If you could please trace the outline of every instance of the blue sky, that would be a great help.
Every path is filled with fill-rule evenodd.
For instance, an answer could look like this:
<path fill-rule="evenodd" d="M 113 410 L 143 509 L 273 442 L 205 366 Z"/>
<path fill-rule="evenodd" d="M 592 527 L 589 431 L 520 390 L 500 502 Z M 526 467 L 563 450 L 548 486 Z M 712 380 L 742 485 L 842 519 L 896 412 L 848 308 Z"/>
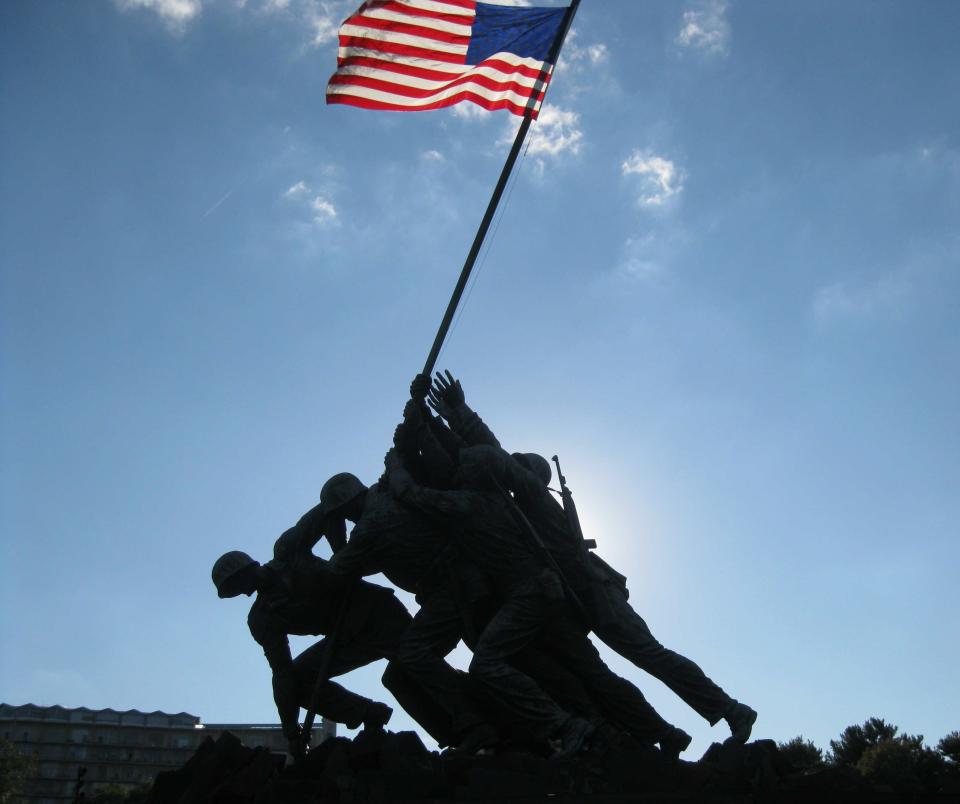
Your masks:
<path fill-rule="evenodd" d="M 957 600 L 960 372 L 960 112 L 955 104 L 960 6 L 950 2 L 651 2 L 586 0 L 466 305 L 439 362 L 461 376 L 469 399 L 510 449 L 560 455 L 590 535 L 630 581 L 631 599 L 661 641 L 693 658 L 723 687 L 761 712 L 755 733 L 780 740 L 803 734 L 823 747 L 846 726 L 877 714 L 933 741 L 960 726 Z M 208 571 L 219 553 L 236 547 L 265 558 L 275 538 L 316 502 L 322 481 L 339 470 L 376 478 L 411 379 L 423 362 L 518 120 L 461 106 L 437 113 L 393 114 L 324 106 L 324 85 L 335 64 L 335 29 L 352 2 L 309 0 L 13 0 L 0 5 L 0 638 L 0 698 L 6 702 L 193 712 L 207 721 L 275 721 L 267 664 L 245 627 L 246 600 L 218 601 Z M 662 685 L 603 649 L 611 666 L 638 684 L 667 718 L 694 734 L 693 757 L 720 737 Z M 380 666 L 357 672 L 346 683 L 378 698 Z"/>

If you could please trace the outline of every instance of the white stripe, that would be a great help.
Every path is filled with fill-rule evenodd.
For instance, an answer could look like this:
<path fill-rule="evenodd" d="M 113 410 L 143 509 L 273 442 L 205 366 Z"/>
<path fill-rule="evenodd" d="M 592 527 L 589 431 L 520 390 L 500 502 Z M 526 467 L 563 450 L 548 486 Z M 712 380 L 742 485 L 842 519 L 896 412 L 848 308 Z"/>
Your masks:
<path fill-rule="evenodd" d="M 475 16 L 474 10 L 452 5 L 448 5 L 440 0 L 395 0 L 401 4 L 409 6 L 412 8 L 452 15 L 463 16 L 468 18 L 472 21 Z"/>
<path fill-rule="evenodd" d="M 432 104 L 468 91 L 489 101 L 507 100 L 519 106 L 525 106 L 529 101 L 529 97 L 512 91 L 492 91 L 472 83 L 465 83 L 433 94 L 424 98 L 412 98 L 376 89 L 356 85 L 334 84 L 328 86 L 327 95 L 341 95 L 365 98 L 375 101 L 413 108 Z"/>
<path fill-rule="evenodd" d="M 340 36 L 351 36 L 432 50 L 453 55 L 466 55 L 468 45 L 456 45 L 428 38 L 398 33 L 348 24 L 344 24 L 339 31 Z"/>
<path fill-rule="evenodd" d="M 401 64 L 455 74 L 461 74 L 475 66 L 435 61 L 426 58 L 383 53 L 383 51 L 352 46 L 347 48 L 341 47 L 338 51 L 338 60 L 354 57 L 377 58 Z M 522 65 L 539 72 L 545 63 L 529 57 L 520 57 L 511 53 L 497 53 L 484 60 L 483 64 L 492 59 L 505 62 L 513 66 Z M 548 73 L 552 73 L 553 65 L 548 65 Z"/>
<path fill-rule="evenodd" d="M 351 20 L 358 23 L 364 18 L 370 18 L 396 22 L 430 29 L 461 36 L 470 37 L 472 29 L 471 25 L 462 25 L 426 17 L 420 17 L 383 9 L 376 8 L 365 11 L 362 15 L 355 15 Z"/>
<path fill-rule="evenodd" d="M 364 66 L 344 66 L 337 71 L 337 75 L 357 75 L 407 86 L 418 89 L 435 90 L 449 85 L 453 81 L 460 77 L 452 74 L 448 80 L 434 80 L 418 77 L 396 72 L 386 69 Z M 514 73 L 505 73 L 489 67 L 479 67 L 463 71 L 462 75 L 467 76 L 481 75 L 498 82 L 505 82 L 509 81 L 532 89 L 537 83 L 537 79 Z"/>

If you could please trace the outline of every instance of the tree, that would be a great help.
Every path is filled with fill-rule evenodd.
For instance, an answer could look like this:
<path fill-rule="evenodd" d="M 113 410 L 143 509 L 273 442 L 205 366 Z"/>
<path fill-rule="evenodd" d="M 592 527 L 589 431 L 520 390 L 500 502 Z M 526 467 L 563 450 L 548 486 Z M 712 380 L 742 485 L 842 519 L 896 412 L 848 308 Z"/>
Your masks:
<path fill-rule="evenodd" d="M 858 725 L 848 726 L 837 741 L 830 740 L 831 753 L 830 758 L 831 763 L 840 766 L 855 767 L 867 749 L 876 746 L 882 741 L 894 739 L 898 731 L 898 727 L 887 723 L 881 718 L 871 717 L 862 726 Z"/>
<path fill-rule="evenodd" d="M 863 776 L 874 783 L 890 785 L 897 790 L 911 790 L 921 787 L 932 790 L 939 788 L 944 766 L 944 761 L 940 754 L 924 746 L 922 735 L 900 735 L 880 742 L 866 749 L 856 766 Z"/>
<path fill-rule="evenodd" d="M 11 804 L 17 797 L 25 780 L 34 771 L 35 763 L 33 758 L 19 752 L 13 744 L 4 740 L 0 740 L 0 804 Z"/>
<path fill-rule="evenodd" d="M 947 762 L 949 767 L 954 770 L 960 769 L 960 731 L 954 731 L 940 739 L 937 749 Z"/>
<path fill-rule="evenodd" d="M 812 741 L 805 740 L 802 735 L 794 738 L 789 741 L 777 744 L 783 759 L 796 769 L 801 771 L 819 768 L 824 764 L 823 753 Z"/>

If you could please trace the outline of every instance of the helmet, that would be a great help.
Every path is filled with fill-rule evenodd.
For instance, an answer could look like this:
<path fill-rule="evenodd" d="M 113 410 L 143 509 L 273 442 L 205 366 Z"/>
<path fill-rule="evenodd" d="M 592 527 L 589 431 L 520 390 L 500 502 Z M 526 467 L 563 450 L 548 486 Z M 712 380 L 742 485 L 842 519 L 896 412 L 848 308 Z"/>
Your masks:
<path fill-rule="evenodd" d="M 346 504 L 367 490 L 366 486 L 353 474 L 345 472 L 334 475 L 325 482 L 320 492 L 320 505 L 324 514 L 330 513 Z"/>
<path fill-rule="evenodd" d="M 527 469 L 535 473 L 544 485 L 548 485 L 552 476 L 552 471 L 549 461 L 539 454 L 533 453 L 513 453 L 512 456 L 515 460 Z"/>
<path fill-rule="evenodd" d="M 227 582 L 238 573 L 246 568 L 259 564 L 252 557 L 241 551 L 230 551 L 218 558 L 212 569 L 212 579 L 220 597 L 226 597 L 229 590 Z"/>

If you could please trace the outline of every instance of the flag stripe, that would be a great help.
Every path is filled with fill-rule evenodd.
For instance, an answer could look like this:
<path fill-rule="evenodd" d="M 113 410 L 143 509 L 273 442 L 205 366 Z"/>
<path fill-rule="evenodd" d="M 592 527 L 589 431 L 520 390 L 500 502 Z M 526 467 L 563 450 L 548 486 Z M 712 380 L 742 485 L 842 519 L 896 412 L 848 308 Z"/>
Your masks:
<path fill-rule="evenodd" d="M 443 89 L 472 84 L 492 92 L 510 91 L 520 95 L 530 96 L 534 88 L 531 84 L 524 84 L 516 80 L 497 81 L 486 74 L 472 72 L 450 82 L 422 82 L 424 85 L 418 86 L 409 81 L 402 83 L 390 80 L 390 76 L 382 72 L 361 74 L 345 74 L 339 73 L 331 78 L 330 85 L 345 85 L 366 87 L 394 93 L 410 99 L 427 99 L 437 97 Z"/>
<path fill-rule="evenodd" d="M 341 59 L 339 63 L 338 73 L 347 73 L 360 72 L 357 68 L 370 68 L 428 80 L 447 81 L 454 77 L 464 74 L 463 66 L 423 59 L 405 58 L 385 59 L 372 54 L 371 56 L 351 56 Z M 517 76 L 534 81 L 540 77 L 541 69 L 534 68 L 525 63 L 512 62 L 504 58 L 512 54 L 498 54 L 498 56 L 484 61 L 475 68 L 498 73 L 502 76 Z M 547 69 L 547 75 L 551 74 L 552 70 Z"/>
<path fill-rule="evenodd" d="M 448 107 L 464 101 L 470 101 L 489 111 L 494 111 L 505 109 L 517 115 L 525 115 L 527 110 L 526 105 L 519 105 L 507 99 L 491 101 L 481 98 L 469 91 L 465 91 L 439 101 L 414 107 L 402 104 L 360 96 L 350 96 L 335 94 L 327 96 L 327 104 L 343 104 L 368 109 L 388 111 L 429 111 Z M 534 120 L 539 114 L 535 110 L 531 115 Z"/>
<path fill-rule="evenodd" d="M 470 38 L 472 18 L 454 18 L 449 15 L 429 14 L 425 12 L 413 13 L 406 11 L 399 12 L 390 8 L 385 7 L 363 11 L 363 18 L 398 22 L 451 33 Z"/>
<path fill-rule="evenodd" d="M 380 6 L 363 8 L 361 13 L 368 15 L 381 12 L 389 12 L 420 19 L 431 19 L 469 27 L 476 16 L 472 10 L 468 12 L 458 11 L 452 14 L 450 9 L 441 11 L 415 4 L 406 3 L 399 0 L 387 0 Z"/>
<path fill-rule="evenodd" d="M 532 93 L 527 91 L 515 92 L 509 89 L 497 90 L 488 89 L 473 82 L 466 82 L 470 85 L 450 86 L 435 92 L 424 98 L 411 98 L 386 89 L 381 89 L 353 84 L 333 84 L 328 87 L 328 97 L 340 95 L 351 97 L 362 97 L 403 107 L 408 110 L 433 108 L 432 103 L 443 101 L 467 91 L 478 99 L 474 101 L 484 106 L 501 100 L 508 101 L 520 108 L 524 108 Z M 542 91 L 537 99 L 542 98 Z"/>
<path fill-rule="evenodd" d="M 383 43 L 414 47 L 431 50 L 441 53 L 461 55 L 465 58 L 468 42 L 452 43 L 442 41 L 435 36 L 411 35 L 405 33 L 379 29 L 364 25 L 344 24 L 340 30 L 340 44 L 344 45 L 344 39 L 350 40 L 357 38 L 361 38 Z"/>
<path fill-rule="evenodd" d="M 446 53 L 426 48 L 419 48 L 392 42 L 385 42 L 377 40 L 358 37 L 341 37 L 340 42 L 341 48 L 353 49 L 358 47 L 362 49 L 374 50 L 380 53 L 448 62 L 452 64 L 465 65 L 465 53 L 459 54 Z"/>
<path fill-rule="evenodd" d="M 350 21 L 359 27 L 424 38 L 434 41 L 465 47 L 469 45 L 470 35 L 470 27 L 462 26 L 455 27 L 466 30 L 466 34 L 453 32 L 449 24 L 444 24 L 446 29 L 435 26 L 427 26 L 407 20 L 402 22 L 395 19 L 387 19 L 366 15 L 353 17 Z"/>

